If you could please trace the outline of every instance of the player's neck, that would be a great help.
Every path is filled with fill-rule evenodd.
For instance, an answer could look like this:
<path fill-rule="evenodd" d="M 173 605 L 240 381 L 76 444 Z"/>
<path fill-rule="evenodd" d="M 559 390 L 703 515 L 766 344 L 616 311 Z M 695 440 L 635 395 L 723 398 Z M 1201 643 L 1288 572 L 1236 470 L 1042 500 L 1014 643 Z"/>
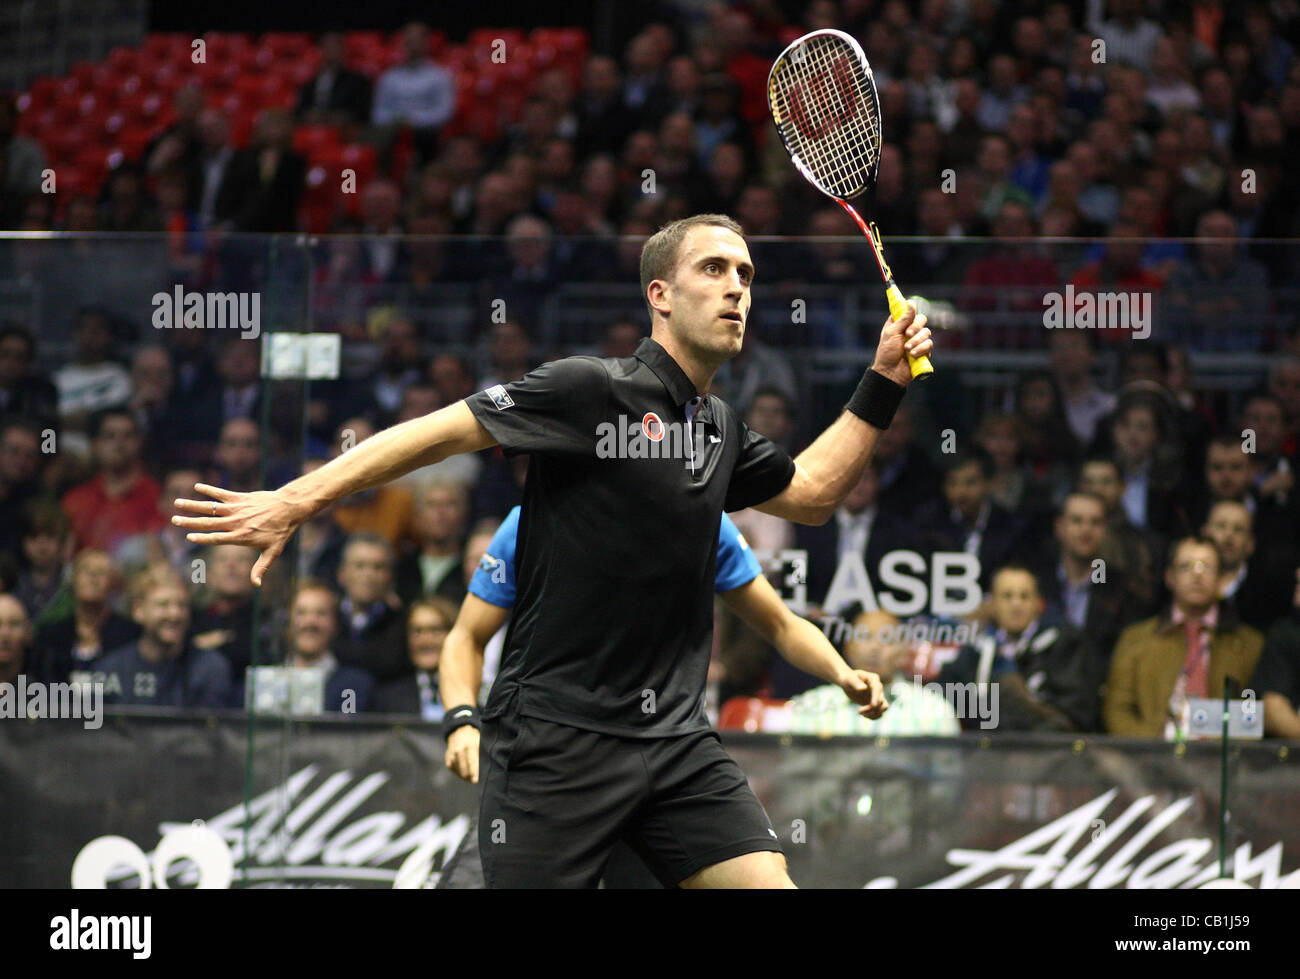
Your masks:
<path fill-rule="evenodd" d="M 651 339 L 655 340 L 676 363 L 694 386 L 697 393 L 702 393 L 707 391 L 721 363 L 702 358 L 699 353 L 678 343 L 667 329 L 652 332 Z"/>

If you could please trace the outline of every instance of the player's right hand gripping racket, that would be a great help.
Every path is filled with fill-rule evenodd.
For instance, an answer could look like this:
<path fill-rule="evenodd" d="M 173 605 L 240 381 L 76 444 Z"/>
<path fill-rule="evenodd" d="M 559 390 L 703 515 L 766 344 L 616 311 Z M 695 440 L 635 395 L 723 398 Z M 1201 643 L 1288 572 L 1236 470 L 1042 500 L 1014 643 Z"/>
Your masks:
<path fill-rule="evenodd" d="M 875 188 L 883 142 L 879 101 L 871 68 L 861 46 L 847 33 L 828 29 L 812 32 L 793 41 L 775 60 L 768 78 L 768 102 L 776 127 L 797 169 L 813 186 L 836 201 L 852 218 L 870 242 L 885 285 L 891 318 L 898 321 L 908 308 L 885 260 L 879 232 L 874 222 L 868 225 L 849 201 L 869 193 Z M 934 373 L 928 357 L 908 357 L 913 379 L 925 380 Z"/>

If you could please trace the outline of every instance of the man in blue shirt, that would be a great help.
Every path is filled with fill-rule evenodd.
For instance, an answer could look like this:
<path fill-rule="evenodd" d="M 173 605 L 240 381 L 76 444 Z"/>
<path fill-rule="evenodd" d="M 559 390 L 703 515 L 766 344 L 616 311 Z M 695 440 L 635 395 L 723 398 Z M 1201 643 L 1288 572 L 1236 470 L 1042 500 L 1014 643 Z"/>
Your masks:
<path fill-rule="evenodd" d="M 231 670 L 225 658 L 214 650 L 193 648 L 185 642 L 190 621 L 189 591 L 185 583 L 167 563 L 156 563 L 138 574 L 132 582 L 132 615 L 143 631 L 139 639 L 106 654 L 95 666 L 91 679 L 104 682 L 104 703 L 113 704 L 182 708 L 220 708 L 228 706 L 231 693 Z"/>

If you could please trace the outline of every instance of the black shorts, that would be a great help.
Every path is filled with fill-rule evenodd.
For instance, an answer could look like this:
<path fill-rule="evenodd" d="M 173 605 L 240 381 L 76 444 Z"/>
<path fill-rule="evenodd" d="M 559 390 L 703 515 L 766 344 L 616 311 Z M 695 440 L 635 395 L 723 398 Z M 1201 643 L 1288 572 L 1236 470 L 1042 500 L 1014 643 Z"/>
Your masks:
<path fill-rule="evenodd" d="M 753 851 L 783 852 L 768 818 L 741 771 L 712 730 L 659 739 L 622 738 L 510 712 L 483 722 L 480 761 L 479 849 L 487 888 L 596 887 L 617 842 L 624 840 L 665 887 L 673 887 L 705 867 Z"/>

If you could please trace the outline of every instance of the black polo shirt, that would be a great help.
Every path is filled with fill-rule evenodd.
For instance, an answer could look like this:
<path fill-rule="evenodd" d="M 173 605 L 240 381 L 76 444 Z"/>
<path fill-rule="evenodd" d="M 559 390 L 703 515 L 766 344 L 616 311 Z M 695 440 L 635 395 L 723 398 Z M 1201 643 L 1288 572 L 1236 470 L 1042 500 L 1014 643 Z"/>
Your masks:
<path fill-rule="evenodd" d="M 658 343 L 646 337 L 631 358 L 573 357 L 545 364 L 520 380 L 471 395 L 466 403 L 507 454 L 530 453 L 516 548 L 517 597 L 499 672 L 483 715 L 500 715 L 515 696 L 520 713 L 606 733 L 634 737 L 661 737 L 707 729 L 704 694 L 712 638 L 713 592 L 720 514 L 758 504 L 780 493 L 794 476 L 794 462 L 781 448 L 746 427 L 730 407 L 714 396 L 699 396 L 683 371 Z"/>

